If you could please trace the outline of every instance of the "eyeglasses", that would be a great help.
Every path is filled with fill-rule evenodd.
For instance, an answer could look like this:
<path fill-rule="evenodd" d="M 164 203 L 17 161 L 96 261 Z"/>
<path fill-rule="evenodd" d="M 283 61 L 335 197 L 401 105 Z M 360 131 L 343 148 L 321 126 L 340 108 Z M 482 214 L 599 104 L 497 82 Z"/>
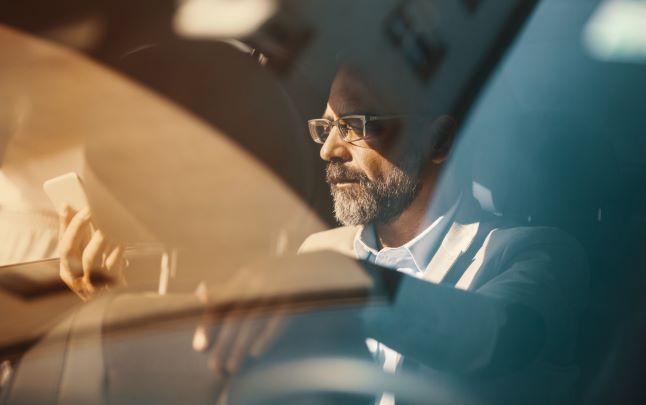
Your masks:
<path fill-rule="evenodd" d="M 339 130 L 343 141 L 351 143 L 359 141 L 380 134 L 384 131 L 385 127 L 378 122 L 382 121 L 396 119 L 402 117 L 402 115 L 386 115 L 382 116 L 360 115 L 348 115 L 333 121 L 324 118 L 308 120 L 308 127 L 311 136 L 315 143 L 324 144 L 335 125 Z"/>

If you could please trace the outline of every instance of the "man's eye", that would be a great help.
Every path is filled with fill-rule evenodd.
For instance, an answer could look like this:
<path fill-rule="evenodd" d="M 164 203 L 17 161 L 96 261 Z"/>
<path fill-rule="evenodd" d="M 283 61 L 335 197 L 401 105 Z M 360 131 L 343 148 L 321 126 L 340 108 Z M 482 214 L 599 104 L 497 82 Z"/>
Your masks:
<path fill-rule="evenodd" d="M 343 126 L 345 130 L 354 132 L 355 133 L 359 135 L 363 135 L 363 126 L 362 122 L 356 122 L 348 120 L 347 121 L 343 121 L 339 124 Z"/>

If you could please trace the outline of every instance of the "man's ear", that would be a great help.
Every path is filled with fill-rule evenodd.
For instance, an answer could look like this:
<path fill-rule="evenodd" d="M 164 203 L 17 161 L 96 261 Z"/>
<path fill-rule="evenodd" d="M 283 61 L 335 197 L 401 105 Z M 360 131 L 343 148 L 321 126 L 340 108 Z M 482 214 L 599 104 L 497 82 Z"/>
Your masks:
<path fill-rule="evenodd" d="M 457 124 L 454 118 L 448 115 L 442 115 L 432 122 L 430 130 L 430 135 L 433 142 L 430 158 L 433 163 L 440 164 L 446 160 L 453 143 L 457 130 Z"/>

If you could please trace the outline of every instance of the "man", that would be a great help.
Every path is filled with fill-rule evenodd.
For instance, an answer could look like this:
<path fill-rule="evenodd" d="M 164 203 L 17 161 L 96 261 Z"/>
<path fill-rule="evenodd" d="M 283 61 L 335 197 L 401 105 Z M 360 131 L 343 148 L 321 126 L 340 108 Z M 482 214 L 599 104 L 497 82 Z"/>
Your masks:
<path fill-rule="evenodd" d="M 440 205 L 429 210 L 440 172 L 452 143 L 455 124 L 451 117 L 443 116 L 430 125 L 428 139 L 403 139 L 397 134 L 405 131 L 401 125 L 412 124 L 401 115 L 392 114 L 371 116 L 375 109 L 381 108 L 374 97 L 370 96 L 357 74 L 349 70 L 342 70 L 333 83 L 329 101 L 323 119 L 309 120 L 310 133 L 315 141 L 322 144 L 320 155 L 327 163 L 326 180 L 329 184 L 334 202 L 335 217 L 344 227 L 310 236 L 302 245 L 301 252 L 328 247 L 337 250 L 349 247 L 339 243 L 339 238 L 348 237 L 352 239 L 351 249 L 341 250 L 389 267 L 396 267 L 415 274 L 423 272 L 430 259 L 428 254 L 433 248 L 439 233 L 451 220 L 446 214 L 456 212 L 455 201 L 448 207 Z M 370 113 L 367 115 L 356 114 L 357 110 Z M 448 211 L 441 214 L 437 212 L 441 207 Z M 357 231 L 361 231 L 356 239 Z"/>
<path fill-rule="evenodd" d="M 468 193 L 458 187 L 439 195 L 439 178 L 453 142 L 454 124 L 450 118 L 440 117 L 424 127 L 424 120 L 405 111 L 387 110 L 358 74 L 345 68 L 334 79 L 323 119 L 309 120 L 311 137 L 321 145 L 320 157 L 327 162 L 326 178 L 334 201 L 334 213 L 342 227 L 310 235 L 301 246 L 299 253 L 333 250 L 408 274 L 400 284 L 390 313 L 371 320 L 375 338 L 368 344 L 386 371 L 395 372 L 404 358 L 434 368 L 453 372 L 494 376 L 484 387 L 499 392 L 504 389 L 508 401 L 528 400 L 548 403 L 569 402 L 576 373 L 573 354 L 579 319 L 586 298 L 587 268 L 583 252 L 576 241 L 557 229 L 542 227 L 516 227 L 482 211 Z M 511 384 L 522 389 L 508 390 Z"/>

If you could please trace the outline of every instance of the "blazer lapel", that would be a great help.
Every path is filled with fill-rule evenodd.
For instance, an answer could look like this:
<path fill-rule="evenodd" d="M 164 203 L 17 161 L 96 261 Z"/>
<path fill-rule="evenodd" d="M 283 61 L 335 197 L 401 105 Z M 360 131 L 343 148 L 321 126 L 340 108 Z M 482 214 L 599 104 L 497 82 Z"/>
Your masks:
<path fill-rule="evenodd" d="M 492 236 L 495 232 L 489 232 L 481 247 L 475 255 L 472 262 L 467 268 L 458 281 L 455 286 L 456 288 L 466 290 L 470 287 L 479 271 L 480 271 L 484 261 L 486 251 L 491 240 Z"/>
<path fill-rule="evenodd" d="M 427 267 L 424 274 L 423 279 L 435 283 L 440 283 L 461 255 L 468 250 L 477 234 L 480 224 L 479 222 L 467 224 L 462 224 L 454 222 L 448 231 L 436 253 Z"/>

